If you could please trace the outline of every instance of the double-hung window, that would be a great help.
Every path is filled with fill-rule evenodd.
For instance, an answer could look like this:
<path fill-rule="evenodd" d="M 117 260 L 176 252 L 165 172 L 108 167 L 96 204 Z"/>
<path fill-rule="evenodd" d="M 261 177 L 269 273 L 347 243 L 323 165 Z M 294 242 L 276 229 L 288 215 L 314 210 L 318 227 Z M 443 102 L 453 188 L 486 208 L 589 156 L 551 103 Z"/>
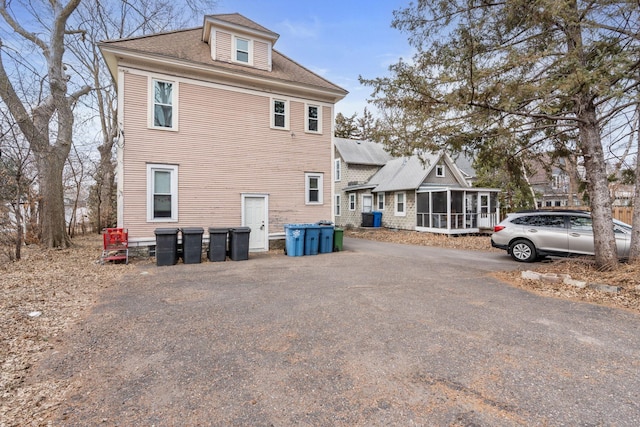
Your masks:
<path fill-rule="evenodd" d="M 445 169 L 443 164 L 438 164 L 435 169 L 436 171 L 436 177 L 445 177 Z"/>
<path fill-rule="evenodd" d="M 272 102 L 272 116 L 271 127 L 279 129 L 288 129 L 289 125 L 288 120 L 288 110 L 289 108 L 287 100 L 273 99 Z"/>
<path fill-rule="evenodd" d="M 395 194 L 395 215 L 398 216 L 406 216 L 406 193 L 404 192 L 398 192 L 396 193 Z"/>
<path fill-rule="evenodd" d="M 349 210 L 351 211 L 355 211 L 356 209 L 356 194 L 354 193 L 350 193 L 349 196 Z"/>
<path fill-rule="evenodd" d="M 377 210 L 380 211 L 384 210 L 385 206 L 385 193 L 383 192 L 378 192 L 377 195 Z"/>
<path fill-rule="evenodd" d="M 340 194 L 336 194 L 335 197 L 335 216 L 341 216 L 341 196 Z"/>
<path fill-rule="evenodd" d="M 336 182 L 341 181 L 341 160 L 339 159 L 335 159 L 334 163 L 335 167 L 334 174 L 334 178 Z"/>
<path fill-rule="evenodd" d="M 178 170 L 178 165 L 147 164 L 147 220 L 154 222 L 166 221 L 170 222 L 178 220 L 178 196 L 177 192 Z"/>
<path fill-rule="evenodd" d="M 177 112 L 176 108 L 177 90 L 177 86 L 174 82 L 152 79 L 151 82 L 152 116 L 151 125 L 155 128 L 168 129 L 177 130 Z"/>
<path fill-rule="evenodd" d="M 305 173 L 305 204 L 323 204 L 323 173 Z"/>
<path fill-rule="evenodd" d="M 235 38 L 235 61 L 250 64 L 250 41 L 246 39 L 240 38 Z"/>
<path fill-rule="evenodd" d="M 305 131 L 313 133 L 321 133 L 321 110 L 319 106 L 306 104 L 305 119 L 306 119 L 305 126 Z"/>

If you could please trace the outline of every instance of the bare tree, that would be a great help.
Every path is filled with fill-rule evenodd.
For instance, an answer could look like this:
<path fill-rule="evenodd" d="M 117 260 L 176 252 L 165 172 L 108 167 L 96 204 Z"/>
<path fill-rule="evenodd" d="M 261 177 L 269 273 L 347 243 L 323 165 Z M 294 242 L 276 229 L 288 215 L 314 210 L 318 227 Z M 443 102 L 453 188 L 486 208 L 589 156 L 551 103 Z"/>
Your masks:
<path fill-rule="evenodd" d="M 62 180 L 64 166 L 72 145 L 74 117 L 73 108 L 80 97 L 90 92 L 90 86 L 83 86 L 69 94 L 69 82 L 71 78 L 64 62 L 65 46 L 65 36 L 70 35 L 77 37 L 84 33 L 80 30 L 72 30 L 67 27 L 69 18 L 79 4 L 81 0 L 71 0 L 65 4 L 56 0 L 51 0 L 38 6 L 38 14 L 33 16 L 43 25 L 41 29 L 48 37 L 42 37 L 40 32 L 29 31 L 16 18 L 16 14 L 11 11 L 12 1 L 0 0 L 0 14 L 8 26 L 19 36 L 21 41 L 40 54 L 46 65 L 46 71 L 41 77 L 46 93 L 29 112 L 28 101 L 20 98 L 15 88 L 16 80 L 20 79 L 22 70 L 10 77 L 5 66 L 5 53 L 9 47 L 0 42 L 0 97 L 17 123 L 35 156 L 38 171 L 40 199 L 40 217 L 42 242 L 50 247 L 65 247 L 71 244 L 65 228 L 64 191 Z M 36 12 L 33 3 L 25 5 L 16 5 L 23 8 L 20 16 L 23 20 L 27 11 Z"/>
<path fill-rule="evenodd" d="M 101 132 L 100 142 L 97 148 L 100 155 L 93 177 L 95 183 L 93 187 L 93 214 L 98 232 L 105 226 L 113 225 L 115 216 L 113 199 L 115 194 L 115 177 L 114 145 L 119 139 L 119 128 L 117 118 L 117 95 L 114 83 L 105 65 L 96 43 L 104 40 L 125 38 L 181 28 L 194 19 L 201 19 L 207 9 L 213 9 L 218 1 L 211 0 L 187 0 L 180 2 L 161 0 L 129 0 L 107 2 L 96 0 L 82 1 L 74 18 L 86 29 L 85 38 L 70 40 L 69 48 L 84 71 L 85 83 L 94 88 L 88 106 L 93 110 Z"/>
<path fill-rule="evenodd" d="M 27 144 L 23 142 L 22 136 L 17 128 L 17 124 L 3 111 L 0 118 L 0 184 L 0 203 L 2 214 L 0 221 L 0 226 L 3 230 L 0 241 L 1 245 L 8 244 L 12 245 L 12 250 L 7 254 L 10 260 L 21 260 L 21 249 L 24 242 L 25 216 L 28 211 L 25 207 L 30 196 L 35 174 L 31 173 L 33 156 Z"/>
<path fill-rule="evenodd" d="M 69 218 L 67 228 L 70 237 L 74 237 L 78 224 L 81 224 L 83 233 L 85 232 L 84 223 L 84 218 L 78 218 L 78 212 L 82 206 L 83 209 L 87 198 L 84 195 L 86 186 L 85 182 L 87 178 L 87 167 L 90 163 L 86 155 L 78 151 L 76 146 L 74 145 L 70 154 L 67 160 L 67 164 L 65 180 L 66 194 L 70 197 Z"/>
<path fill-rule="evenodd" d="M 629 258 L 630 262 L 640 262 L 640 103 L 636 107 L 633 136 L 635 133 L 636 141 L 635 176 L 635 188 L 633 202 L 632 234 Z"/>

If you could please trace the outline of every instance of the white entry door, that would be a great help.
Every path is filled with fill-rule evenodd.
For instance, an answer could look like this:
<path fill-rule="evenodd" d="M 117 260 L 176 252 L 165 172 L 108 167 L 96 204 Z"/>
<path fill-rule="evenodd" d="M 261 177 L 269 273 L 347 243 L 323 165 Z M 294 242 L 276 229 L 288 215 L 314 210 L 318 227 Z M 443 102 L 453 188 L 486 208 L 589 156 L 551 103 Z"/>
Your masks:
<path fill-rule="evenodd" d="M 479 217 L 478 222 L 478 226 L 481 228 L 488 228 L 491 226 L 490 203 L 490 197 L 488 193 L 479 193 L 478 216 Z"/>
<path fill-rule="evenodd" d="M 266 195 L 243 195 L 243 225 L 251 228 L 249 246 L 249 251 L 264 251 L 268 250 L 268 203 Z"/>

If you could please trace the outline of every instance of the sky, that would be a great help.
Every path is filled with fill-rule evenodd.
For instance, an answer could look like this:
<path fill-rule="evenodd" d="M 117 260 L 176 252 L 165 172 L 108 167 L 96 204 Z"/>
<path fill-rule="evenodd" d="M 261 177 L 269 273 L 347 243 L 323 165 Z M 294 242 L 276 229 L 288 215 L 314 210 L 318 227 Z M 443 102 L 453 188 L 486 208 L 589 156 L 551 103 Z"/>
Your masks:
<path fill-rule="evenodd" d="M 273 48 L 335 84 L 349 91 L 348 95 L 336 105 L 335 112 L 350 116 L 356 112 L 361 117 L 365 107 L 375 113 L 375 108 L 367 103 L 372 91 L 371 87 L 362 86 L 358 80 L 359 76 L 369 79 L 388 75 L 388 67 L 402 58 L 408 59 L 413 55 L 407 39 L 407 35 L 391 27 L 393 11 L 407 7 L 410 0 L 383 0 L 379 1 L 349 0 L 326 0 L 313 2 L 300 0 L 219 0 L 217 9 L 211 13 L 239 13 L 281 36 Z"/>

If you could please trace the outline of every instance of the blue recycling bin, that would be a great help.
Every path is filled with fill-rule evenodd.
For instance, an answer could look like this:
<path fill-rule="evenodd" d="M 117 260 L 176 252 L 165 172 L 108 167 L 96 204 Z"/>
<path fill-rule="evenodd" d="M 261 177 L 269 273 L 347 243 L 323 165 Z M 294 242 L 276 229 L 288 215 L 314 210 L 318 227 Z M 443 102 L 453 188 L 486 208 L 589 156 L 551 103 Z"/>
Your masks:
<path fill-rule="evenodd" d="M 304 255 L 317 255 L 319 248 L 319 242 L 321 226 L 314 224 L 306 224 L 305 228 L 304 247 Z"/>
<path fill-rule="evenodd" d="M 329 253 L 333 252 L 333 247 L 334 225 L 320 225 L 319 246 L 319 253 Z"/>
<path fill-rule="evenodd" d="M 382 212 L 378 211 L 373 211 L 373 227 L 381 227 L 382 221 Z"/>
<path fill-rule="evenodd" d="M 304 245 L 306 224 L 284 224 L 285 234 L 285 244 L 286 254 L 289 256 L 304 256 Z"/>

